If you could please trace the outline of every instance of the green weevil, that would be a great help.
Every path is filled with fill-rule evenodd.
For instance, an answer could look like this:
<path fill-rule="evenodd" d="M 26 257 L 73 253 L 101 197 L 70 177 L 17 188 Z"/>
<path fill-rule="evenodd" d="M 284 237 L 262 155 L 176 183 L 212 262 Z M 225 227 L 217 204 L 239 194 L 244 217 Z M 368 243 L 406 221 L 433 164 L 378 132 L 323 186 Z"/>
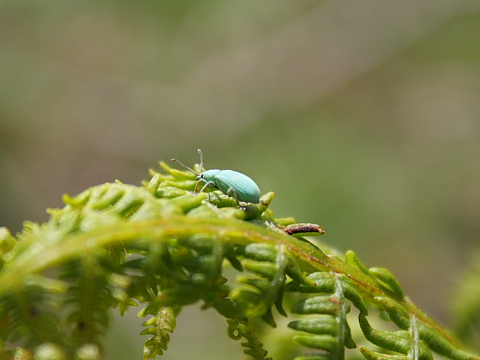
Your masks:
<path fill-rule="evenodd" d="M 260 199 L 260 190 L 258 186 L 251 178 L 244 174 L 233 170 L 220 170 L 218 169 L 204 170 L 203 154 L 201 150 L 197 149 L 200 155 L 200 166 L 201 172 L 199 173 L 176 159 L 171 159 L 172 161 L 177 162 L 187 169 L 193 172 L 196 176 L 197 184 L 194 191 L 197 192 L 200 183 L 204 183 L 204 186 L 201 188 L 200 193 L 210 186 L 218 189 L 223 193 L 234 198 L 237 202 L 242 201 L 242 202 L 259 203 Z"/>

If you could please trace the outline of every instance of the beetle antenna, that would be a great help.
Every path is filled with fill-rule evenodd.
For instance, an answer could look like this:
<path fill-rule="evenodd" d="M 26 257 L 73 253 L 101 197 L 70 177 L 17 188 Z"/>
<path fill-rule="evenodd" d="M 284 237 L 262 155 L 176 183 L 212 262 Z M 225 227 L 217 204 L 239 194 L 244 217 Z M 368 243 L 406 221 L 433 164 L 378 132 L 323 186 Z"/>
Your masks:
<path fill-rule="evenodd" d="M 201 159 L 200 166 L 200 170 L 203 172 L 205 170 L 204 165 L 203 154 L 201 150 L 202 149 L 197 149 L 199 154 L 200 154 L 200 161 Z"/>
<path fill-rule="evenodd" d="M 178 163 L 195 174 L 198 175 L 200 174 L 191 168 L 187 166 L 177 159 L 173 158 L 170 160 Z"/>

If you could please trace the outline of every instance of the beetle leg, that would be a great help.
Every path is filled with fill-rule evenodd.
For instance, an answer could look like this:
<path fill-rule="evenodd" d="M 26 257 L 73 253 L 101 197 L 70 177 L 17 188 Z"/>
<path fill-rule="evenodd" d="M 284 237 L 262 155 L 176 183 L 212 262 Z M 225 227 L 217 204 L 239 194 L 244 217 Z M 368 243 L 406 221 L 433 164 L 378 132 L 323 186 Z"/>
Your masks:
<path fill-rule="evenodd" d="M 227 190 L 227 195 L 232 197 L 233 198 L 234 198 L 237 203 L 238 206 L 239 204 L 239 202 L 238 195 L 235 189 L 231 187 Z"/>
<path fill-rule="evenodd" d="M 197 181 L 197 183 L 194 190 L 194 194 L 197 194 L 198 192 L 197 193 L 198 187 L 201 181 Z"/>
<path fill-rule="evenodd" d="M 214 186 L 214 183 L 212 182 L 206 182 L 204 186 L 201 188 L 200 192 L 202 192 L 209 186 L 213 184 Z M 195 193 L 197 193 L 198 185 L 199 185 L 201 181 L 198 181 L 196 186 L 195 189 Z"/>

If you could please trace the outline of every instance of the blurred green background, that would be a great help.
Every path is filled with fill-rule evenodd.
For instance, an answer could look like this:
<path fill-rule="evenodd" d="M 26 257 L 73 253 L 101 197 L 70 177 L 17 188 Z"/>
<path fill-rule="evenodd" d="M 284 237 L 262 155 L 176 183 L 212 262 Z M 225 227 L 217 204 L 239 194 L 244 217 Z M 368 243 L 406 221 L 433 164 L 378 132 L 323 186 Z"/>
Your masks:
<path fill-rule="evenodd" d="M 263 192 L 274 191 L 276 196 L 271 206 L 278 217 L 293 216 L 300 222 L 314 222 L 326 227 L 324 241 L 344 251 L 352 248 L 368 267 L 388 267 L 398 278 L 413 301 L 442 323 L 449 324 L 448 302 L 471 252 L 479 246 L 480 222 L 480 1 L 464 0 L 328 0 L 182 1 L 148 0 L 130 1 L 0 0 L 0 224 L 18 232 L 23 220 L 46 221 L 46 207 L 60 207 L 62 193 L 75 194 L 90 186 L 117 179 L 137 185 L 159 161 L 176 157 L 191 166 L 198 161 L 197 147 L 203 149 L 207 168 L 226 168 L 244 172 L 256 180 Z M 227 340 L 224 322 L 211 311 L 205 313 L 193 307 L 183 312 L 165 359 L 242 357 L 240 346 Z M 115 318 L 115 328 L 108 334 L 107 359 L 141 359 L 140 323 L 132 310 L 125 319 Z"/>

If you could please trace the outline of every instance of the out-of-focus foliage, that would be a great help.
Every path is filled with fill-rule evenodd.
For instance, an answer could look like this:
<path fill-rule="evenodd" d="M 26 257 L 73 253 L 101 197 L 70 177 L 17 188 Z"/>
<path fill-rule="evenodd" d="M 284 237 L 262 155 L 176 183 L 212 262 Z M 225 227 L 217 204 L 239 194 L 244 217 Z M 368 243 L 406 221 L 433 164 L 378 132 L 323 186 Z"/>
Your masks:
<path fill-rule="evenodd" d="M 229 168 L 244 172 L 256 180 L 264 192 L 275 191 L 274 207 L 280 216 L 287 214 L 326 226 L 325 240 L 343 249 L 353 248 L 369 266 L 388 267 L 398 276 L 407 295 L 430 313 L 446 319 L 445 306 L 454 286 L 455 270 L 461 271 L 467 253 L 478 246 L 480 202 L 479 122 L 480 116 L 480 2 L 472 0 L 439 0 L 295 1 L 109 1 L 7 0 L 0 2 L 0 224 L 19 231 L 22 219 L 45 221 L 44 208 L 58 205 L 61 193 L 76 193 L 91 185 L 119 178 L 135 184 L 157 160 L 177 157 L 192 165 L 197 159 L 196 148 L 203 148 L 207 168 Z M 185 338 L 208 344 L 201 334 L 186 334 Z"/>

